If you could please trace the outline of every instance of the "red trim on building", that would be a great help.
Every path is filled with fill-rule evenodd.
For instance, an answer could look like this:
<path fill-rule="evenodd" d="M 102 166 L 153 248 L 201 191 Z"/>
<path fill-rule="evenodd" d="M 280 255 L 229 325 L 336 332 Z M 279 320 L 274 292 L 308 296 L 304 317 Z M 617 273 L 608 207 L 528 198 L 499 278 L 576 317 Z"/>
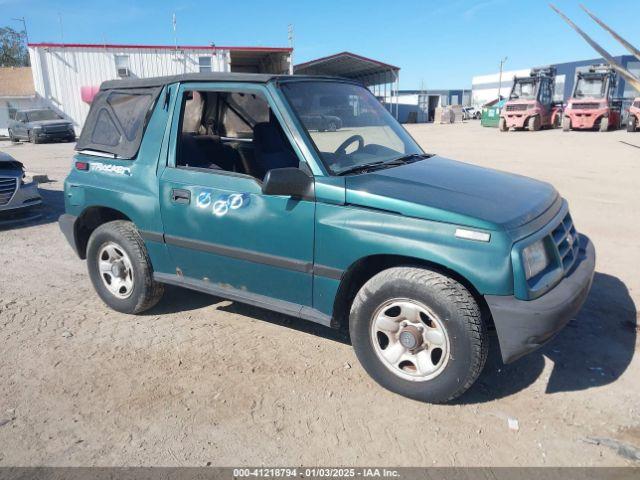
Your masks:
<path fill-rule="evenodd" d="M 29 43 L 28 47 L 55 48 L 79 48 L 122 49 L 151 49 L 184 50 L 221 50 L 240 51 L 263 52 L 285 52 L 290 53 L 293 49 L 286 47 L 256 47 L 228 46 L 191 46 L 151 45 L 125 44 L 103 44 L 55 43 L 45 43 Z"/>
<path fill-rule="evenodd" d="M 299 64 L 294 67 L 295 68 L 307 67 L 314 64 L 341 57 L 342 56 L 348 56 L 365 61 L 370 62 L 377 65 L 391 69 L 400 70 L 399 67 L 388 64 L 366 57 L 352 53 L 347 51 L 344 51 L 339 53 L 323 57 L 322 57 Z"/>

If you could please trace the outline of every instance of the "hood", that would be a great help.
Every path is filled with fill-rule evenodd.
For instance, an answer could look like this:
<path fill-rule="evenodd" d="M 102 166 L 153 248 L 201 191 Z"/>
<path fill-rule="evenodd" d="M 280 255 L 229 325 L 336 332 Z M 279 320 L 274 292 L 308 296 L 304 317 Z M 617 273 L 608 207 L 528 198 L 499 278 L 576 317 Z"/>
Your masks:
<path fill-rule="evenodd" d="M 14 170 L 19 172 L 23 172 L 23 164 L 12 157 L 6 153 L 0 152 L 0 171 L 5 172 Z"/>
<path fill-rule="evenodd" d="M 345 177 L 347 203 L 366 207 L 392 211 L 404 215 L 493 230 L 500 228 L 510 230 L 525 224 L 539 216 L 552 206 L 560 194 L 550 184 L 528 178 L 434 156 L 428 159 L 396 167 Z"/>
<path fill-rule="evenodd" d="M 28 122 L 32 125 L 49 126 L 62 126 L 71 125 L 71 122 L 66 120 L 60 119 L 56 119 L 54 120 L 48 120 L 32 121 Z"/>

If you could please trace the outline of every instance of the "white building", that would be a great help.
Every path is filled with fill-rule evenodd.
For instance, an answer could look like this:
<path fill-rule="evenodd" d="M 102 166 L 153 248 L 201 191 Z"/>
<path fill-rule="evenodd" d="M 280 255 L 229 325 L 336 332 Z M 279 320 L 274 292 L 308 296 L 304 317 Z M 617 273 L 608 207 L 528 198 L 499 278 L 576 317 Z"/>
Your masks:
<path fill-rule="evenodd" d="M 35 43 L 28 46 L 36 95 L 48 105 L 72 121 L 79 133 L 89 109 L 89 102 L 92 95 L 103 81 L 121 78 L 142 78 L 198 72 L 242 72 L 265 73 L 291 73 L 291 48 L 249 47 L 187 46 L 73 44 Z"/>
<path fill-rule="evenodd" d="M 472 105 L 477 106 L 481 106 L 497 98 L 499 94 L 503 97 L 508 97 L 512 89 L 514 76 L 528 76 L 530 73 L 530 69 L 523 69 L 519 70 L 513 70 L 503 71 L 501 75 L 497 73 L 486 75 L 481 75 L 472 77 Z"/>

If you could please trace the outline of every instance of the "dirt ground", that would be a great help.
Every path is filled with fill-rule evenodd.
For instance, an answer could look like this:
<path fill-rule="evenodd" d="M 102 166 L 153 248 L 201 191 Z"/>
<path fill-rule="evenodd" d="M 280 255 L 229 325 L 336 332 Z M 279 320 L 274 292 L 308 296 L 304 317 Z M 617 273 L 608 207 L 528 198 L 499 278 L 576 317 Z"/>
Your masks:
<path fill-rule="evenodd" d="M 62 208 L 62 181 L 70 165 L 72 145 L 13 145 L 0 141 L 0 149 L 18 158 L 32 172 L 48 174 L 54 182 L 40 185 L 48 205 L 40 222 L 0 229 L 0 466 L 221 465 L 391 465 L 395 466 L 612 465 L 640 465 L 640 359 L 634 354 L 638 348 L 637 307 L 640 301 L 640 214 L 640 134 L 545 131 L 502 134 L 473 124 L 408 126 L 425 150 L 468 162 L 536 177 L 553 183 L 569 201 L 577 228 L 591 237 L 599 253 L 594 287 L 583 311 L 547 347 L 509 366 L 503 366 L 494 347 L 479 382 L 455 405 L 433 406 L 402 398 L 378 387 L 359 365 L 347 340 L 329 329 L 267 311 L 176 288 L 169 289 L 161 303 L 149 313 L 136 317 L 115 313 L 102 304 L 91 287 L 84 263 L 75 257 L 55 223 Z"/>

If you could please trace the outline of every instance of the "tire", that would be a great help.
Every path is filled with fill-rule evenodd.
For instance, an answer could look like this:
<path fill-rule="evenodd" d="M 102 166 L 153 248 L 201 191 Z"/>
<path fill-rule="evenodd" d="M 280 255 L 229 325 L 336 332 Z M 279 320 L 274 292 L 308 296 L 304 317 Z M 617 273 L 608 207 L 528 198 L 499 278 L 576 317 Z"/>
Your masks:
<path fill-rule="evenodd" d="M 560 115 L 556 115 L 554 118 L 552 125 L 551 123 L 551 128 L 554 129 L 556 129 L 560 127 L 561 125 L 561 119 Z"/>
<path fill-rule="evenodd" d="M 630 132 L 635 132 L 636 130 L 637 120 L 635 116 L 631 114 L 628 118 L 627 123 L 627 131 Z"/>
<path fill-rule="evenodd" d="M 499 130 L 502 132 L 507 132 L 508 130 L 506 123 L 506 121 L 504 118 L 500 118 L 499 121 Z"/>
<path fill-rule="evenodd" d="M 333 132 L 337 131 L 337 128 L 335 122 L 330 122 L 327 129 L 329 132 Z"/>
<path fill-rule="evenodd" d="M 35 144 L 39 144 L 41 143 L 40 139 L 36 136 L 30 131 L 28 133 L 28 141 L 31 143 Z"/>
<path fill-rule="evenodd" d="M 563 117 L 562 122 L 562 128 L 564 132 L 567 132 L 571 130 L 571 119 L 568 117 Z"/>
<path fill-rule="evenodd" d="M 541 127 L 541 122 L 540 118 L 537 114 L 536 116 L 530 117 L 527 121 L 527 129 L 530 131 L 539 131 Z"/>
<path fill-rule="evenodd" d="M 388 390 L 416 400 L 433 403 L 447 402 L 461 395 L 475 382 L 485 364 L 488 350 L 487 331 L 478 306 L 470 292 L 458 282 L 440 273 L 417 267 L 394 267 L 372 277 L 359 291 L 351 307 L 349 324 L 351 341 L 359 361 L 373 379 Z M 389 334 L 377 330 L 380 324 L 377 320 L 383 317 L 382 325 L 398 325 L 398 321 L 412 317 L 403 315 L 405 307 L 418 320 Z M 423 341 L 427 348 L 419 347 L 415 355 L 398 340 L 404 336 L 415 341 Z M 396 360 L 387 361 L 385 355 L 398 356 L 398 351 L 405 352 Z M 430 359 L 423 373 L 418 360 Z M 429 344 L 429 336 L 434 336 L 437 341 Z M 410 330 L 422 332 L 415 336 Z M 389 318 L 397 323 L 388 323 Z"/>
<path fill-rule="evenodd" d="M 13 130 L 8 130 L 8 132 L 9 140 L 13 143 L 18 143 L 19 141 L 20 140 L 16 137 L 14 135 L 12 131 Z"/>
<path fill-rule="evenodd" d="M 607 132 L 609 129 L 609 119 L 607 118 L 602 118 L 600 122 L 599 129 L 600 132 Z"/>
<path fill-rule="evenodd" d="M 103 224 L 94 230 L 89 239 L 87 250 L 87 264 L 90 277 L 94 287 L 99 296 L 108 306 L 117 311 L 129 314 L 137 314 L 149 309 L 156 305 L 161 298 L 164 291 L 164 285 L 153 280 L 153 268 L 142 238 L 133 224 L 128 221 L 118 220 Z M 112 272 L 100 271 L 100 260 L 113 265 L 112 258 L 120 256 L 121 266 L 131 274 L 120 278 Z M 110 290 L 108 283 L 115 287 L 119 282 L 123 284 L 130 280 L 130 285 L 124 286 L 119 295 Z M 116 255 L 109 254 L 112 248 Z"/>

